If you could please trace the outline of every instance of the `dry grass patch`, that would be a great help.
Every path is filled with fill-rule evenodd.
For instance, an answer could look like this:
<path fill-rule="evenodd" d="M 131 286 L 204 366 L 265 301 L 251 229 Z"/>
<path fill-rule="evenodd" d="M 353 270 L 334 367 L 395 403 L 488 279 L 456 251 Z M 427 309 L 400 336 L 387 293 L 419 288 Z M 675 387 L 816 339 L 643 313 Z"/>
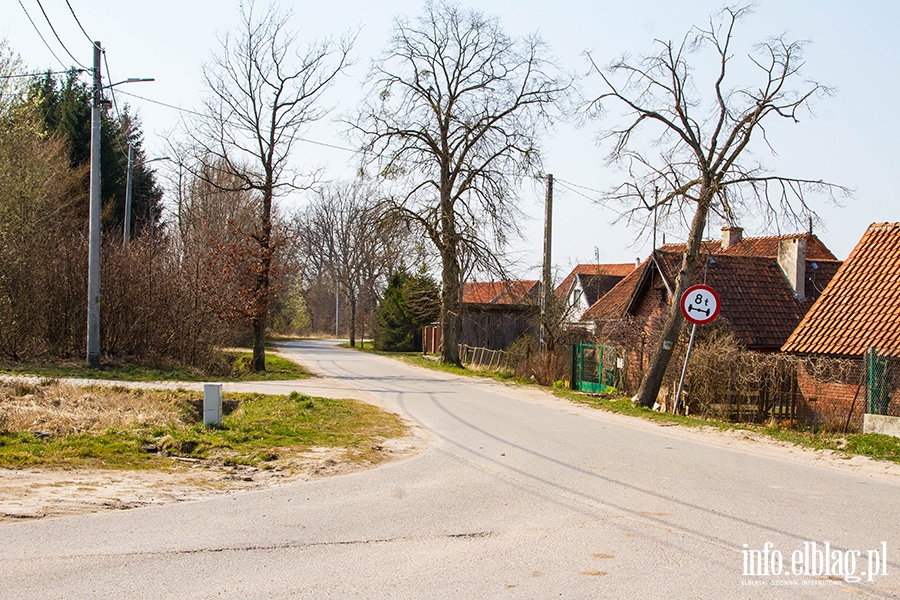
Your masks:
<path fill-rule="evenodd" d="M 82 388 L 56 383 L 42 384 L 0 383 L 0 467 L 16 468 L 37 466 L 111 468 L 169 468 L 176 463 L 257 466 L 268 469 L 288 468 L 313 447 L 338 451 L 345 461 L 379 463 L 388 453 L 382 451 L 382 442 L 405 435 L 406 428 L 398 416 L 358 401 L 315 398 L 294 392 L 284 397 L 255 394 L 227 394 L 221 429 L 204 427 L 201 417 L 201 392 L 90 387 Z"/>
<path fill-rule="evenodd" d="M 123 388 L 102 388 L 96 387 L 80 388 L 66 384 L 0 383 L 0 434 L 27 432 L 57 436 L 64 436 L 134 426 L 184 426 L 190 422 L 181 392 L 155 390 L 131 390 Z"/>

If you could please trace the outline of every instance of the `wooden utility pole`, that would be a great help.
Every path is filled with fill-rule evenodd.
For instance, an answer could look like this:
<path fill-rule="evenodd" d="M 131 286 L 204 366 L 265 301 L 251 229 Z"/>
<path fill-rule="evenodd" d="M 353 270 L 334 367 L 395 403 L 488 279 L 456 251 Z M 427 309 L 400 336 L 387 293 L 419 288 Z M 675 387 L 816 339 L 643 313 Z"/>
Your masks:
<path fill-rule="evenodd" d="M 547 181 L 545 207 L 545 217 L 542 278 L 540 313 L 540 346 L 542 351 L 547 350 L 549 334 L 548 319 L 548 312 L 551 296 L 551 257 L 552 223 L 553 179 L 553 174 L 547 174 Z"/>

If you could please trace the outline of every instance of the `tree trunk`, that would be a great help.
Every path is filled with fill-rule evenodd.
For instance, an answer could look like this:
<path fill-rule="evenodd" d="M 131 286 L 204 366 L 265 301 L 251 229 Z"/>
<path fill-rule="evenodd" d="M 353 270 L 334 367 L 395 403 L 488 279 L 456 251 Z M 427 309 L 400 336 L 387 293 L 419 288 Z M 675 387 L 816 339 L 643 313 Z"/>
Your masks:
<path fill-rule="evenodd" d="M 253 357 L 251 366 L 253 371 L 261 372 L 266 370 L 265 361 L 265 350 L 266 328 L 265 321 L 261 322 L 254 322 L 253 327 L 254 342 L 253 349 Z"/>
<path fill-rule="evenodd" d="M 271 234 L 272 230 L 272 178 L 269 170 L 263 195 L 261 221 L 261 234 L 258 242 L 260 255 L 259 264 L 254 293 L 255 313 L 253 320 L 254 343 L 252 367 L 254 371 L 261 372 L 266 370 L 265 361 L 265 340 L 271 280 L 272 256 Z"/>
<path fill-rule="evenodd" d="M 680 299 L 686 289 L 692 285 L 697 268 L 700 264 L 699 253 L 703 232 L 705 228 L 709 209 L 711 192 L 708 186 L 701 194 L 697 209 L 693 219 L 691 229 L 679 272 L 676 278 L 675 288 L 662 334 L 656 345 L 648 370 L 644 376 L 635 402 L 646 407 L 653 407 L 656 401 L 683 322 L 680 306 Z"/>
<path fill-rule="evenodd" d="M 441 324 L 442 330 L 441 357 L 442 362 L 461 366 L 459 354 L 460 306 L 460 275 L 455 253 L 446 252 L 443 258 L 442 280 Z"/>
<path fill-rule="evenodd" d="M 349 342 L 351 347 L 355 347 L 356 333 L 356 319 L 357 299 L 354 294 L 351 293 L 349 298 L 350 310 Z"/>

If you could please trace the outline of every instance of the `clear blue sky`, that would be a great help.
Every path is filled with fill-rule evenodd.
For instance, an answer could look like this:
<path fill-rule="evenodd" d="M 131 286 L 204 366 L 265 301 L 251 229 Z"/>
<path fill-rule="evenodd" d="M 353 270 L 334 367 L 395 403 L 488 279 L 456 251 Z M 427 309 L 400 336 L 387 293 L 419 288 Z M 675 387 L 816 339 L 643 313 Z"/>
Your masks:
<path fill-rule="evenodd" d="M 826 179 L 853 189 L 856 194 L 840 207 L 813 199 L 825 226 L 816 232 L 839 258 L 845 259 L 870 222 L 900 221 L 898 186 L 900 124 L 892 105 L 900 95 L 900 38 L 894 29 L 900 21 L 900 4 L 891 0 L 762 0 L 754 13 L 740 25 L 735 38 L 741 47 L 784 32 L 794 39 L 809 40 L 805 75 L 836 88 L 836 96 L 816 102 L 815 113 L 795 125 L 769 128 L 769 138 L 779 155 L 761 157 L 778 175 Z M 156 82 L 124 86 L 118 89 L 189 109 L 198 108 L 202 94 L 200 68 L 218 49 L 217 36 L 237 26 L 238 0 L 156 0 L 151 3 L 68 0 L 89 36 L 105 46 L 113 81 L 134 77 L 154 77 Z M 477 6 L 486 13 L 500 16 L 508 34 L 540 33 L 564 68 L 583 74 L 588 69 L 581 53 L 588 49 L 603 64 L 624 53 L 636 55 L 653 50 L 653 38 L 680 39 L 692 24 L 703 24 L 722 4 L 714 1 L 637 0 L 633 2 L 554 2 L 481 0 Z M 601 262 L 629 262 L 649 254 L 650 239 L 637 237 L 637 229 L 613 222 L 617 214 L 586 199 L 624 178 L 604 163 L 605 152 L 594 141 L 601 124 L 590 122 L 579 127 L 560 124 L 543 141 L 545 168 L 559 180 L 582 188 L 556 186 L 553 261 L 562 276 L 575 262 L 593 262 L 596 252 Z M 417 16 L 423 6 L 419 1 L 396 0 L 381 2 L 281 2 L 295 11 L 293 22 L 301 38 L 320 38 L 362 28 L 354 52 L 357 62 L 329 97 L 336 115 L 353 110 L 371 59 L 384 47 L 395 15 Z M 62 68 L 35 32 L 18 0 L 5 0 L 0 32 L 33 70 Z M 512 243 L 520 275 L 538 277 L 541 251 L 543 190 L 540 184 L 525 182 L 520 206 L 533 219 L 524 225 L 526 239 Z M 149 157 L 165 153 L 163 139 L 177 128 L 179 112 L 119 93 L 118 102 L 127 101 L 142 119 Z M 75 57 L 88 66 L 91 60 L 91 44 L 79 28 L 64 0 L 41 0 L 57 33 Z M 298 165 L 320 166 L 335 177 L 352 175 L 351 154 L 303 143 L 295 156 Z M 67 68 L 72 62 L 50 30 L 36 0 L 20 0 L 49 44 Z M 305 137 L 330 144 L 349 145 L 338 126 L 326 121 L 311 128 Z M 747 235 L 772 235 L 755 215 L 744 215 L 742 222 Z M 683 241 L 684 231 L 673 227 L 666 233 L 667 241 Z M 304 202 L 303 197 L 284 199 L 286 207 Z M 596 89 L 596 80 L 584 82 L 586 93 Z M 721 224 L 713 223 L 709 231 L 715 237 Z"/>

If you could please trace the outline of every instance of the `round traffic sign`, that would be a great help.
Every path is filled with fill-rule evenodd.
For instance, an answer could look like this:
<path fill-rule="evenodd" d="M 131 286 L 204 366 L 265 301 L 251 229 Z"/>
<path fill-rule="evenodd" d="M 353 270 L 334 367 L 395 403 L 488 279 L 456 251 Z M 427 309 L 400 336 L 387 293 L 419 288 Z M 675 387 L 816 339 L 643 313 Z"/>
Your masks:
<path fill-rule="evenodd" d="M 687 289 L 682 296 L 680 301 L 681 311 L 684 317 L 693 324 L 701 325 L 710 323 L 718 316 L 720 307 L 720 299 L 717 293 L 710 287 L 706 285 L 694 285 Z"/>

